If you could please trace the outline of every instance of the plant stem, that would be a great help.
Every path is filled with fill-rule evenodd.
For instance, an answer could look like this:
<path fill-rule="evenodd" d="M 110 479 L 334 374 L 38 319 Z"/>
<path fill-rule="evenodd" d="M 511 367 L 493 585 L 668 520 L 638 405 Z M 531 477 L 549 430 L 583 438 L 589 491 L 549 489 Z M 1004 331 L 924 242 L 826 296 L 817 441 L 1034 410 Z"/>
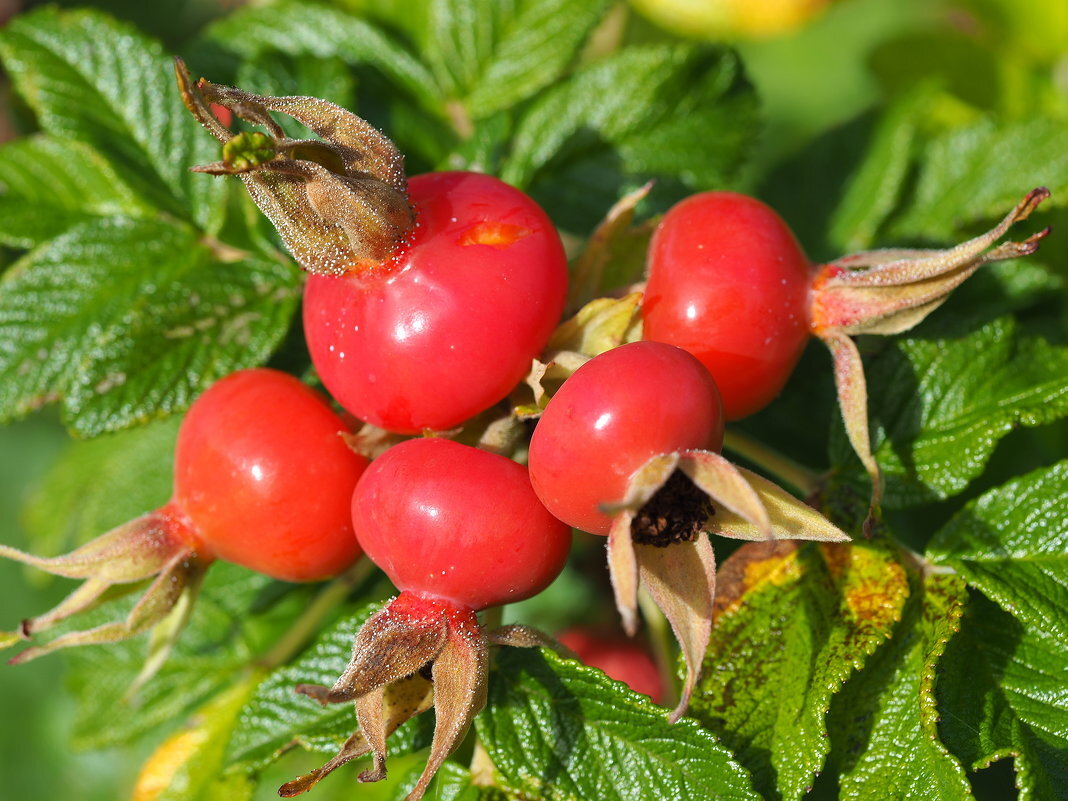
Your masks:
<path fill-rule="evenodd" d="M 678 700 L 678 689 L 673 666 L 673 653 L 671 645 L 672 637 L 668 621 L 652 598 L 643 588 L 639 588 L 638 602 L 649 633 L 649 642 L 653 652 L 654 659 L 659 671 L 664 692 L 663 706 L 674 707 Z"/>
<path fill-rule="evenodd" d="M 319 594 L 278 641 L 256 661 L 257 666 L 267 670 L 271 670 L 289 661 L 318 630 L 322 622 L 349 593 L 358 584 L 372 571 L 373 565 L 368 558 L 360 558 L 353 566 L 330 582 Z"/>
<path fill-rule="evenodd" d="M 821 476 L 808 468 L 803 466 L 749 435 L 729 428 L 724 436 L 724 447 L 771 473 L 801 492 L 806 498 L 814 494 L 820 489 L 822 483 Z"/>

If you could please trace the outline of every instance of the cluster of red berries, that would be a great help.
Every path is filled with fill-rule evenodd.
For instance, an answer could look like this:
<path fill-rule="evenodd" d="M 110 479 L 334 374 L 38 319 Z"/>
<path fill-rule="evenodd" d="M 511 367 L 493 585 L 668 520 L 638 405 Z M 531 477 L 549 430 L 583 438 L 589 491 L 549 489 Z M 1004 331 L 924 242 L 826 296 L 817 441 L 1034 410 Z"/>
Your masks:
<path fill-rule="evenodd" d="M 377 780 L 385 774 L 386 737 L 411 714 L 437 706 L 435 737 L 426 769 L 409 798 L 417 799 L 484 703 L 488 644 L 544 645 L 549 639 L 521 626 L 484 631 L 474 614 L 480 610 L 530 597 L 548 586 L 565 564 L 572 527 L 609 537 L 609 562 L 624 624 L 631 631 L 639 576 L 672 623 L 690 669 L 675 718 L 684 711 L 709 636 L 714 578 L 713 552 L 701 534 L 709 525 L 727 536 L 844 539 L 845 535 L 765 480 L 738 470 L 720 457 L 725 421 L 752 414 L 777 396 L 812 333 L 836 347 L 859 329 L 854 319 L 888 320 L 910 308 L 932 309 L 932 298 L 902 290 L 876 303 L 863 283 L 840 296 L 832 294 L 873 264 L 884 284 L 900 271 L 929 284 L 937 269 L 956 276 L 993 257 L 983 250 L 1042 199 L 1036 192 L 963 257 L 895 251 L 912 266 L 904 272 L 885 257 L 814 270 L 785 224 L 763 203 L 728 192 L 690 197 L 667 214 L 652 239 L 643 309 L 644 339 L 586 355 L 545 405 L 530 439 L 527 463 L 452 440 L 453 430 L 504 401 L 529 373 L 561 320 L 567 293 L 567 261 L 562 243 L 547 215 L 527 195 L 487 175 L 453 172 L 405 178 L 389 165 L 380 181 L 350 166 L 361 162 L 350 143 L 294 143 L 278 135 L 265 156 L 221 163 L 206 171 L 241 174 L 256 200 L 303 253 L 320 234 L 331 247 L 329 274 L 310 275 L 304 298 L 304 331 L 316 372 L 337 403 L 361 422 L 393 434 L 395 443 L 376 455 L 357 452 L 343 420 L 320 395 L 288 375 L 266 369 L 244 370 L 216 383 L 192 406 L 180 428 L 173 498 L 168 504 L 63 557 L 43 560 L 0 545 L 1 554 L 86 582 L 57 608 L 22 625 L 25 639 L 96 603 L 110 586 L 158 577 L 124 622 L 64 635 L 19 654 L 21 661 L 67 645 L 107 642 L 131 636 L 162 621 L 218 557 L 284 580 L 316 580 L 341 573 L 364 552 L 401 592 L 357 634 L 351 663 L 333 688 L 302 684 L 297 690 L 323 703 L 355 700 L 360 730 L 328 765 L 281 788 L 284 796 L 302 793 L 339 765 L 369 752 L 375 763 L 360 779 Z M 202 82 L 194 87 L 179 68 L 180 86 L 193 113 L 236 153 L 207 100 L 270 127 L 268 111 L 282 109 L 316 129 L 335 131 L 347 113 L 310 98 L 262 98 Z M 303 202 L 290 189 L 275 203 L 264 175 L 272 172 L 306 190 Z M 388 220 L 352 204 L 389 196 Z M 326 198 L 349 203 L 360 224 L 325 209 Z M 393 239 L 390 245 L 345 242 L 362 231 Z M 374 153 L 389 162 L 389 141 L 376 136 Z M 994 251 L 1000 259 L 1024 251 L 1026 244 Z M 397 212 L 398 192 L 411 209 Z M 344 161 L 346 173 L 326 169 Z"/>

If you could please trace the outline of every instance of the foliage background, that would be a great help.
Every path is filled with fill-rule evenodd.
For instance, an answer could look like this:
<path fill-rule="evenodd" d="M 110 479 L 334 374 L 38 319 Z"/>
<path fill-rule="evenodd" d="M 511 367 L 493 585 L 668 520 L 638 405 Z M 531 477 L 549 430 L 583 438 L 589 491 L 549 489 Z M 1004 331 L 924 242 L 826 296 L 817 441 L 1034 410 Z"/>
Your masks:
<path fill-rule="evenodd" d="M 799 33 L 774 41 L 739 43 L 742 59 L 762 98 L 764 125 L 745 175 L 738 180 L 780 209 L 814 259 L 828 258 L 869 243 L 883 219 L 844 216 L 838 206 L 859 166 L 869 171 L 873 180 L 893 181 L 894 165 L 910 142 L 894 144 L 901 131 L 940 132 L 957 161 L 967 165 L 1009 163 L 1008 171 L 1031 163 L 1061 177 L 1060 192 L 1068 191 L 1064 138 L 1025 135 L 1044 119 L 1064 127 L 1068 96 L 1068 53 L 1063 52 L 1056 2 L 1015 3 L 1010 0 L 845 0 Z M 70 751 L 70 732 L 78 725 L 71 688 L 65 685 L 65 658 L 51 657 L 20 669 L 0 665 L 0 775 L 11 798 L 115 799 L 126 795 L 138 766 L 164 734 L 156 730 L 135 745 L 86 752 Z M 1020 474 L 1056 461 L 1068 454 L 1068 428 L 1063 421 L 1035 421 L 1004 436 L 987 436 L 980 445 L 990 451 L 988 468 L 962 492 L 946 500 L 889 513 L 890 524 L 907 543 L 918 549 L 966 502 Z M 53 406 L 0 430 L 0 531 L 5 542 L 25 547 L 42 502 L 25 506 L 32 490 L 69 443 Z M 779 403 L 744 427 L 798 457 L 822 452 L 824 441 L 836 436 L 823 354 L 814 348 Z M 224 14 L 239 3 L 169 0 L 111 2 L 59 4 L 103 9 L 178 49 L 210 19 Z M 945 209 L 965 209 L 968 224 L 985 218 L 1007 198 L 983 196 L 982 186 L 944 176 L 941 196 L 894 219 L 896 241 L 922 237 L 924 214 L 956 232 L 956 220 Z M 7 623 L 49 606 L 65 593 L 64 585 L 0 561 L 0 605 Z M 149 506 L 166 486 L 166 476 L 148 475 L 136 490 L 107 508 L 84 510 L 83 528 L 114 524 Z M 991 155 L 975 132 L 976 121 L 989 112 L 1025 130 L 1014 147 Z M 1011 763 L 1005 759 L 969 777 L 979 798 L 1006 799 L 1014 794 Z M 934 336 L 968 325 L 981 289 L 951 300 L 925 333 Z M 584 591 L 575 577 L 567 576 L 534 613 L 551 629 L 571 592 Z M 1055 234 L 1042 247 L 1041 262 L 1067 277 L 1068 237 Z M 26 108 L 11 100 L 1 129 L 10 137 L 27 125 Z M 277 769 L 280 781 L 317 764 L 316 756 L 294 756 Z M 339 777 L 314 791 L 324 801 L 352 793 L 352 784 Z M 663 41 L 668 36 L 635 18 L 629 35 L 639 41 Z M 1034 290 L 1019 284 L 1003 302 L 1007 312 L 1035 298 Z M 1038 215 L 1040 222 L 1067 230 L 1063 205 Z M 883 359 L 874 368 L 872 383 L 895 376 L 893 360 Z M 821 398 L 817 414 L 792 404 L 791 397 Z M 837 786 L 817 780 L 812 797 L 835 798 Z M 337 6 L 375 9 L 373 0 L 335 0 Z M 821 370 L 824 389 L 795 386 Z M 388 788 L 362 788 L 360 798 L 387 797 Z M 867 149 L 882 135 L 888 143 L 872 160 Z M 255 797 L 272 798 L 274 781 L 267 778 Z M 1030 176 L 1019 176 L 1014 191 L 1028 189 Z M 14 250 L 0 250 L 0 268 L 11 260 Z M 1021 5 L 1034 12 L 1036 20 L 1011 11 Z M 1047 280 L 1037 292 L 1064 291 Z M 393 767 L 395 777 L 405 774 L 402 757 Z M 1064 310 L 1054 304 L 1043 315 L 1051 318 Z M 1005 176 L 986 175 L 987 187 Z M 971 132 L 954 143 L 954 130 Z M 893 462 L 889 446 L 879 456 Z"/>

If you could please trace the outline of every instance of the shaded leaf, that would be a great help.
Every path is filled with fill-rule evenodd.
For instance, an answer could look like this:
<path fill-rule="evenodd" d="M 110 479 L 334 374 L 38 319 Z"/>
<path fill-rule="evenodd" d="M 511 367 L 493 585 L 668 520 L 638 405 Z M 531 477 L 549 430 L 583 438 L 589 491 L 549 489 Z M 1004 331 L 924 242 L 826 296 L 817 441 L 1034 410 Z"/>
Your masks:
<path fill-rule="evenodd" d="M 972 770 L 979 770 L 1000 759 L 1014 758 L 1020 801 L 1045 801 L 1065 798 L 1068 785 L 1068 697 L 1065 692 L 1065 667 L 1068 663 L 1068 648 L 1063 637 L 1042 629 L 1026 627 L 980 595 L 973 595 L 958 635 L 951 640 L 941 663 L 942 675 L 938 684 L 938 705 L 942 716 L 939 730 L 946 746 Z"/>
<path fill-rule="evenodd" d="M 607 678 L 601 671 L 561 658 L 551 652 L 507 648 L 500 653 L 497 670 L 491 675 L 489 699 L 485 712 L 476 720 L 478 733 L 496 769 L 499 787 L 510 793 L 533 799 L 548 798 L 578 801 L 595 798 L 618 801 L 659 798 L 715 799 L 757 799 L 745 772 L 716 739 L 687 719 L 668 725 L 663 711 L 644 697 Z"/>
<path fill-rule="evenodd" d="M 928 548 L 929 559 L 953 567 L 960 575 L 1028 627 L 1041 630 L 1068 640 L 1068 528 L 1068 460 L 1036 471 L 988 492 L 968 504 L 937 533 Z"/>
<path fill-rule="evenodd" d="M 900 616 L 909 590 L 905 572 L 886 547 L 874 543 L 808 545 L 782 542 L 745 544 L 721 566 L 716 600 L 717 614 L 711 644 L 691 707 L 693 715 L 719 737 L 753 773 L 755 785 L 767 799 L 800 799 L 821 769 L 830 745 L 824 719 L 834 693 L 890 635 Z"/>
<path fill-rule="evenodd" d="M 957 631 L 967 597 L 965 583 L 955 576 L 931 576 L 923 582 L 922 591 L 911 595 L 893 640 L 876 652 L 862 672 L 849 681 L 832 704 L 831 712 L 832 758 L 841 774 L 839 780 L 840 798 L 862 801 L 904 801 L 917 798 L 959 801 L 973 797 L 963 768 L 938 739 L 935 685 L 937 665 L 949 640 Z"/>
<path fill-rule="evenodd" d="M 892 507 L 911 506 L 957 494 L 982 472 L 998 441 L 1018 425 L 1039 426 L 1068 415 L 1068 348 L 1050 344 L 1045 339 L 1020 332 L 1012 319 L 1002 317 L 967 335 L 944 339 L 899 339 L 866 364 L 875 454 L 886 480 L 885 505 Z M 840 465 L 850 458 L 840 438 L 832 450 L 832 459 Z"/>

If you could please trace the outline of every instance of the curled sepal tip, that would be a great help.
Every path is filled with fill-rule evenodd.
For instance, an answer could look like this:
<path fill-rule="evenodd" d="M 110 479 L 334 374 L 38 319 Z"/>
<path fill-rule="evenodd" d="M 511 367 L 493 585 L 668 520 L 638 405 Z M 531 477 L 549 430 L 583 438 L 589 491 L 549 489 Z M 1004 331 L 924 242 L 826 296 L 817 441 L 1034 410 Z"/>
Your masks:
<path fill-rule="evenodd" d="M 153 652 L 138 681 L 142 683 L 158 668 L 179 633 L 211 559 L 197 553 L 179 517 L 166 507 L 120 526 L 64 556 L 43 558 L 0 544 L 0 555 L 66 578 L 84 579 L 83 583 L 55 607 L 42 615 L 22 621 L 18 638 L 6 636 L 0 642 L 5 648 L 20 640 L 29 640 L 69 618 L 92 609 L 132 589 L 132 584 L 155 577 L 125 619 L 84 630 L 67 632 L 45 644 L 29 647 L 10 660 L 10 664 L 19 664 L 65 647 L 122 641 L 159 626 L 159 635 L 153 644 Z"/>
<path fill-rule="evenodd" d="M 290 797 L 305 792 L 334 769 L 361 755 L 371 754 L 372 766 L 359 775 L 360 781 L 377 781 L 386 777 L 386 738 L 402 723 L 434 705 L 436 712 L 436 723 L 427 766 L 405 801 L 418 801 L 447 756 L 456 748 L 486 700 L 487 640 L 473 611 L 442 600 L 404 592 L 366 623 L 357 634 L 350 663 L 332 688 L 319 685 L 298 685 L 296 691 L 325 704 L 355 701 L 358 729 L 334 758 L 317 770 L 280 787 L 279 796 Z"/>
<path fill-rule="evenodd" d="M 239 175 L 253 200 L 275 226 L 292 255 L 303 268 L 311 273 L 337 275 L 376 269 L 393 257 L 414 226 L 414 213 L 407 199 L 403 157 L 390 140 L 363 119 L 328 101 L 307 97 L 265 97 L 201 80 L 193 82 L 182 59 L 175 59 L 176 78 L 183 102 L 196 119 L 223 145 L 222 161 L 191 168 L 195 171 L 219 175 Z M 236 116 L 267 130 L 234 134 L 211 112 L 212 105 L 229 110 Z M 285 114 L 310 128 L 319 138 L 298 140 L 287 137 L 271 113 Z"/>
<path fill-rule="evenodd" d="M 890 335 L 910 330 L 945 301 L 950 293 L 984 264 L 1028 255 L 1036 251 L 1051 229 L 1042 229 L 1021 241 L 998 242 L 1014 224 L 1026 219 L 1051 193 L 1042 186 L 1029 192 L 994 228 L 951 249 L 891 249 L 870 251 L 845 256 L 820 267 L 813 282 L 810 311 L 810 331 L 825 342 L 833 354 L 837 391 L 848 437 L 872 482 L 872 494 L 864 531 L 868 536 L 877 520 L 882 491 L 882 476 L 872 451 L 868 427 L 867 394 L 861 358 L 850 337 L 862 334 Z"/>
<path fill-rule="evenodd" d="M 718 453 L 704 450 L 690 450 L 652 456 L 630 479 L 624 499 L 600 507 L 614 516 L 608 537 L 608 563 L 616 600 L 625 630 L 632 635 L 637 628 L 637 598 L 639 584 L 644 587 L 670 624 L 680 646 L 686 669 L 680 700 L 668 719 L 674 723 L 686 712 L 711 635 L 716 582 L 714 553 L 706 533 L 753 540 L 804 539 L 842 542 L 850 538 L 823 516 L 770 481 L 732 464 Z"/>

